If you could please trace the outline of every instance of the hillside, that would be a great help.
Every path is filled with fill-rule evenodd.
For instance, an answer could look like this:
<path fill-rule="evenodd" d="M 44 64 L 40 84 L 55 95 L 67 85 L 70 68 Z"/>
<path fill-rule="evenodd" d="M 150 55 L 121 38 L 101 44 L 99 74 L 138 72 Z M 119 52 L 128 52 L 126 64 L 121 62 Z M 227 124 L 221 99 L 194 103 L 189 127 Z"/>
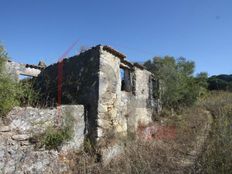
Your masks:
<path fill-rule="evenodd" d="M 222 74 L 220 75 L 215 75 L 208 78 L 208 85 L 209 83 L 208 89 L 211 90 L 219 90 L 232 91 L 232 75 L 228 75 Z"/>

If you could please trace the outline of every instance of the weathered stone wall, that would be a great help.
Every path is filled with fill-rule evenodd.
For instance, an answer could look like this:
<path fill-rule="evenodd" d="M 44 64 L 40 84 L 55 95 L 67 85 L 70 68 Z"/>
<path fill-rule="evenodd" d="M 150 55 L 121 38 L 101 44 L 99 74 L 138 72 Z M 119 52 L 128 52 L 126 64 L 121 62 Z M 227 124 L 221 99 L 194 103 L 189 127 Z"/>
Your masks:
<path fill-rule="evenodd" d="M 146 125 L 152 121 L 152 116 L 154 107 L 154 103 L 152 95 L 152 83 L 151 81 L 152 77 L 151 73 L 143 69 L 132 66 L 130 70 L 125 72 L 127 73 L 130 72 L 130 76 L 131 86 L 132 90 L 128 92 L 121 90 L 121 77 L 120 68 L 121 60 L 117 57 L 110 53 L 101 49 L 100 59 L 99 94 L 98 122 L 98 137 L 107 137 L 109 136 L 114 137 L 118 135 L 127 135 L 128 132 L 135 133 L 139 125 Z"/>
<path fill-rule="evenodd" d="M 63 125 L 67 124 L 67 117 L 72 117 L 73 121 L 74 119 L 72 130 L 73 128 L 73 134 L 72 139 L 66 142 L 60 146 L 59 151 L 55 150 L 47 150 L 42 147 L 38 147 L 29 140 L 39 134 L 43 134 L 47 129 L 48 127 L 52 127 L 56 124 L 57 114 L 57 108 L 47 109 L 41 109 L 29 107 L 25 108 L 16 107 L 6 116 L 10 123 L 6 126 L 0 125 L 0 173 L 42 173 L 66 173 L 71 172 L 68 165 L 64 158 L 69 152 L 79 150 L 82 146 L 84 142 L 84 131 L 85 127 L 84 114 L 84 107 L 80 105 L 69 105 L 67 106 L 62 106 L 62 112 L 61 116 L 62 124 Z"/>
<path fill-rule="evenodd" d="M 123 144 L 121 140 L 130 136 L 136 136 L 138 127 L 140 126 L 145 126 L 152 122 L 153 106 L 154 101 L 152 94 L 152 77 L 151 73 L 145 70 L 132 65 L 125 73 L 129 73 L 127 81 L 132 85 L 126 89 L 132 89 L 128 91 L 122 90 L 122 75 L 120 71 L 122 60 L 116 56 L 102 49 L 101 46 L 100 55 L 99 89 L 98 114 L 98 119 L 97 121 L 98 125 L 97 129 L 98 133 L 99 145 L 102 150 L 102 157 L 103 161 L 107 163 L 113 158 L 123 152 Z"/>
<path fill-rule="evenodd" d="M 68 59 L 64 59 L 62 63 L 63 64 L 62 69 L 58 70 L 60 65 L 57 63 L 49 66 L 38 76 L 37 80 L 36 85 L 41 91 L 42 97 L 44 100 L 43 102 L 48 105 L 52 105 L 57 103 L 58 79 L 61 78 L 62 80 L 62 104 L 81 104 L 85 106 L 86 116 L 85 120 L 86 122 L 86 130 L 85 134 L 94 142 L 97 136 L 96 133 L 96 125 L 98 101 L 99 77 L 98 79 L 99 65 L 99 47 L 97 46 L 77 56 L 72 57 Z"/>
<path fill-rule="evenodd" d="M 153 100 L 150 89 L 151 90 L 150 86 L 151 82 L 151 73 L 145 70 L 141 70 L 140 68 L 134 67 L 135 89 L 133 99 L 128 102 L 132 103 L 130 105 L 129 112 L 130 110 L 130 115 L 128 118 L 128 128 L 132 132 L 133 132 L 138 129 L 139 124 L 144 125 L 146 125 L 152 121 L 153 108 L 152 105 Z"/>
<path fill-rule="evenodd" d="M 98 115 L 98 137 L 115 137 L 117 132 L 118 133 L 123 133 L 125 134 L 127 130 L 127 125 L 126 118 L 121 112 L 121 107 L 120 109 L 121 101 L 121 84 L 120 63 L 120 59 L 112 54 L 106 51 L 105 51 L 101 48 L 100 60 L 99 93 L 99 99 L 98 104 L 99 102 Z"/>

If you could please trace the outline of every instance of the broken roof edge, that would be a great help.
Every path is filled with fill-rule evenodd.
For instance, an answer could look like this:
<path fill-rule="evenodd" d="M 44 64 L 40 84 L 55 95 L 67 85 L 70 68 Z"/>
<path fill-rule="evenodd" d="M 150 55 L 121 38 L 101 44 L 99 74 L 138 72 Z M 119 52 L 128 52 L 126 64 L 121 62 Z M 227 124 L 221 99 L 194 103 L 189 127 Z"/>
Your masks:
<path fill-rule="evenodd" d="M 30 68 L 42 70 L 45 69 L 37 65 L 32 64 L 28 64 L 20 63 L 15 61 L 9 60 L 7 60 L 8 63 L 13 64 L 19 64 L 17 65 L 22 66 L 26 68 Z"/>
<path fill-rule="evenodd" d="M 27 64 L 23 64 L 21 65 L 25 65 L 26 68 L 32 68 L 41 70 L 45 69 L 45 67 L 37 66 L 39 65 Z"/>
<path fill-rule="evenodd" d="M 122 63 L 124 63 L 130 66 L 131 67 L 135 66 L 136 67 L 142 70 L 146 69 L 144 66 L 138 63 L 132 63 L 123 59 L 127 58 L 126 57 L 125 55 L 116 50 L 109 46 L 105 45 L 103 46 L 103 50 L 104 50 L 118 57 L 122 60 Z"/>
<path fill-rule="evenodd" d="M 134 66 L 142 70 L 147 69 L 142 65 L 141 64 L 134 62 L 136 63 L 133 63 Z"/>
<path fill-rule="evenodd" d="M 103 50 L 104 50 L 110 53 L 123 60 L 124 59 L 126 58 L 126 55 L 123 54 L 109 46 L 105 45 L 103 46 Z"/>
<path fill-rule="evenodd" d="M 103 45 L 99 44 L 97 45 L 92 47 L 88 49 L 83 52 L 82 51 L 79 55 L 82 54 L 84 54 L 89 51 L 95 49 L 99 49 L 101 46 L 103 50 L 106 51 L 119 58 L 122 60 L 124 60 L 126 57 L 127 56 L 122 53 L 111 47 L 107 45 Z M 78 55 L 74 55 L 77 56 L 78 56 Z M 74 57 L 73 55 L 72 57 Z"/>

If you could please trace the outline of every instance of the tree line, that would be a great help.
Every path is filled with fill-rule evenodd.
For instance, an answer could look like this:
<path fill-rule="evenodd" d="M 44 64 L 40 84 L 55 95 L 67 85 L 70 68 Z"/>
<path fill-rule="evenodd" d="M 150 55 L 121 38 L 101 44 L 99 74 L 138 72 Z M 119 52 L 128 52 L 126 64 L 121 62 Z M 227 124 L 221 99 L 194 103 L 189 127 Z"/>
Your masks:
<path fill-rule="evenodd" d="M 159 96 L 162 102 L 163 107 L 167 109 L 173 109 L 177 110 L 180 108 L 193 105 L 198 99 L 205 96 L 209 91 L 216 90 L 232 91 L 232 75 L 220 75 L 209 77 L 206 72 L 202 72 L 194 76 L 195 63 L 183 57 L 177 58 L 170 56 L 165 56 L 163 57 L 155 57 L 152 59 L 145 62 L 144 65 L 147 70 L 151 71 L 156 79 L 159 83 L 159 90 L 155 89 L 154 97 Z"/>
<path fill-rule="evenodd" d="M 211 90 L 219 90 L 230 91 L 231 93 L 232 89 L 232 75 L 228 75 L 223 74 L 219 75 L 215 75 L 209 78 L 208 79 L 208 89 Z"/>

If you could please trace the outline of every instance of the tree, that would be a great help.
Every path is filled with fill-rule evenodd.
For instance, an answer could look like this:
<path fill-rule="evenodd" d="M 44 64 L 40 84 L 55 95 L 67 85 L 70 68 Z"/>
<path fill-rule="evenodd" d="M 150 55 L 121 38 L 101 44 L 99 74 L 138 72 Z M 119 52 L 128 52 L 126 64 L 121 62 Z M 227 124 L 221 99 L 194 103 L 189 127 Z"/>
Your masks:
<path fill-rule="evenodd" d="M 197 99 L 200 94 L 201 88 L 204 88 L 205 83 L 204 78 L 206 74 L 201 74 L 196 78 L 193 76 L 195 65 L 194 61 L 189 61 L 182 57 L 175 59 L 174 57 L 167 56 L 163 57 L 154 57 L 153 59 L 146 62 L 144 64 L 145 67 L 154 74 L 155 78 L 161 83 L 161 89 L 160 93 L 162 104 L 163 102 L 163 107 L 170 109 L 172 108 L 177 109 L 182 106 L 188 106 L 193 104 Z"/>
<path fill-rule="evenodd" d="M 196 84 L 198 87 L 198 96 L 203 96 L 207 93 L 208 89 L 208 73 L 204 72 L 200 72 L 202 73 L 197 74 L 196 78 L 195 76 Z"/>

